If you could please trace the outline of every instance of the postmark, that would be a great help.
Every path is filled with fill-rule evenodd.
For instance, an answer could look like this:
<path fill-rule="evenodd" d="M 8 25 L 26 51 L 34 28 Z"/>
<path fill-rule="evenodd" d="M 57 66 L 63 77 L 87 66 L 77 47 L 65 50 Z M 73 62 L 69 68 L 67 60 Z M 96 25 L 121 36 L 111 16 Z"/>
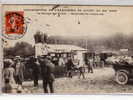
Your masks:
<path fill-rule="evenodd" d="M 24 19 L 24 12 L 22 11 L 8 11 L 6 12 L 4 18 L 5 16 L 5 26 L 3 34 L 4 37 L 9 39 L 14 40 L 22 38 L 25 34 L 27 29 L 27 26 Z"/>

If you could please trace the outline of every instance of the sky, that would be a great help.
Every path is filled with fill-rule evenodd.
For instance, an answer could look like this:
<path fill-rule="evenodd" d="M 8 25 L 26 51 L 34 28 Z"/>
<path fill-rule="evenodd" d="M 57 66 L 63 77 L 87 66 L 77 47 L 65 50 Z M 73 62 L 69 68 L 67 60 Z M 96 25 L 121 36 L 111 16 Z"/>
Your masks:
<path fill-rule="evenodd" d="M 8 8 L 5 4 L 3 11 L 3 12 L 10 11 L 24 11 L 24 19 L 30 23 L 25 24 L 27 25 L 27 30 L 25 34 L 21 39 L 17 40 L 7 40 L 9 41 L 9 45 L 12 46 L 17 42 L 20 41 L 24 41 L 34 45 L 34 41 L 33 36 L 37 31 L 41 31 L 48 34 L 48 36 L 59 35 L 57 36 L 72 37 L 77 36 L 81 37 L 84 36 L 94 39 L 103 39 L 117 33 L 122 32 L 122 33 L 130 35 L 133 31 L 133 7 L 129 6 L 121 7 L 123 6 L 60 6 L 57 8 L 55 9 L 75 9 L 79 8 L 83 10 L 88 10 L 92 9 L 95 11 L 91 12 L 88 12 L 89 15 L 73 15 L 69 14 L 72 12 L 66 12 L 66 15 L 61 15 L 60 17 L 55 15 L 47 15 L 42 13 L 45 13 L 49 11 L 27 11 L 23 9 L 50 9 L 54 6 L 38 5 L 39 6 L 33 5 L 35 6 L 27 5 L 20 5 L 16 6 L 12 5 L 8 5 Z M 102 15 L 91 15 L 91 13 L 96 13 L 96 10 L 101 10 L 99 11 L 106 10 L 106 12 L 101 12 L 104 14 Z M 114 12 L 110 12 L 110 10 L 114 10 Z M 62 12 L 57 12 L 60 13 Z M 42 14 L 38 14 L 39 13 L 40 13 Z"/>

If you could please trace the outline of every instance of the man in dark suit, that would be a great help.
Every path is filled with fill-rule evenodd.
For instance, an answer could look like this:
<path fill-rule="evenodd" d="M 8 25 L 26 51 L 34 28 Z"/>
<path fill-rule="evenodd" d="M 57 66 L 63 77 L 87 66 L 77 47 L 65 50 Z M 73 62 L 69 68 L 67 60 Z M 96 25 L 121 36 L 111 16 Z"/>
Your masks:
<path fill-rule="evenodd" d="M 67 68 L 67 76 L 70 78 L 74 77 L 73 76 L 73 72 L 72 74 L 74 67 L 74 65 L 71 57 L 68 57 L 68 60 L 66 64 Z"/>
<path fill-rule="evenodd" d="M 33 57 L 32 62 L 33 74 L 32 72 L 34 83 L 34 87 L 37 87 L 38 86 L 38 82 L 40 71 L 40 65 L 36 58 L 34 58 Z"/>
<path fill-rule="evenodd" d="M 40 64 L 41 68 L 42 77 L 43 81 L 43 85 L 44 93 L 48 93 L 48 85 L 50 89 L 51 94 L 52 93 L 54 93 L 54 86 L 53 85 L 55 77 L 54 76 L 54 69 L 55 67 L 53 63 L 51 62 L 50 57 L 49 57 L 45 55 L 46 56 L 41 56 L 39 59 Z"/>

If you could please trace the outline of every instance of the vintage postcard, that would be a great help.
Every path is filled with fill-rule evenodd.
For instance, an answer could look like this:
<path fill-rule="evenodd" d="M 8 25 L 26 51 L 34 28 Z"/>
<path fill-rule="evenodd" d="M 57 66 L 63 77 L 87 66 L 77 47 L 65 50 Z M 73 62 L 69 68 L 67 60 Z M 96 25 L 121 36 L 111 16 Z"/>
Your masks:
<path fill-rule="evenodd" d="M 2 29 L 1 40 L 2 42 L 1 49 L 3 53 L 2 57 L 1 78 L 1 89 L 2 93 L 23 94 L 43 94 L 47 93 L 52 94 L 94 94 L 117 93 L 133 93 L 133 36 L 133 6 L 93 6 L 67 5 L 21 5 L 6 4 L 1 6 L 2 17 Z"/>

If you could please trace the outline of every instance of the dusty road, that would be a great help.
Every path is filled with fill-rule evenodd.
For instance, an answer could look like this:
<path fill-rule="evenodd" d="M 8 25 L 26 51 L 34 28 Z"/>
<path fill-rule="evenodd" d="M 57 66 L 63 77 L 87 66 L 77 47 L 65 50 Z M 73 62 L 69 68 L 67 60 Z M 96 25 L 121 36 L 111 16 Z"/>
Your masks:
<path fill-rule="evenodd" d="M 56 79 L 54 84 L 55 88 L 55 93 L 60 94 L 90 94 L 113 93 L 133 93 L 133 82 L 127 85 L 121 85 L 117 84 L 114 80 L 114 75 L 115 73 L 113 69 L 111 68 L 100 68 L 98 69 L 94 69 L 94 73 L 93 74 L 89 73 L 90 74 L 86 73 L 85 76 L 86 74 L 86 79 L 79 79 L 78 76 L 74 76 L 72 79 L 68 78 L 58 78 Z M 42 85 L 42 81 L 39 81 L 39 87 L 37 88 L 33 88 L 33 82 L 24 82 L 24 87 L 29 89 L 31 92 L 32 93 L 43 93 Z"/>

